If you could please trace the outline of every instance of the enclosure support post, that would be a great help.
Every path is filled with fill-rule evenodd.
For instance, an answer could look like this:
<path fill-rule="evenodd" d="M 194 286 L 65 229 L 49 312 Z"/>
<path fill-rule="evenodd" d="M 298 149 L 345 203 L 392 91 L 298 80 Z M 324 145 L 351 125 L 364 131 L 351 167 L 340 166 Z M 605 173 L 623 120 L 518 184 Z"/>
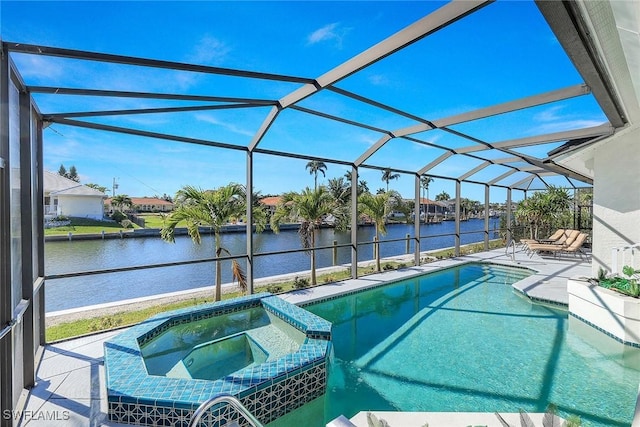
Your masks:
<path fill-rule="evenodd" d="M 247 219 L 246 224 L 246 248 L 247 258 L 246 279 L 248 286 L 248 294 L 254 294 L 253 265 L 253 214 L 253 152 L 249 150 L 247 153 L 247 160 L 246 195 L 246 215 Z"/>
<path fill-rule="evenodd" d="M 508 248 L 510 244 L 512 239 L 511 217 L 512 215 L 512 189 L 508 187 L 507 191 L 507 195 L 506 218 L 506 242 Z"/>
<path fill-rule="evenodd" d="M 357 265 L 358 267 L 357 229 L 358 227 L 358 204 L 357 200 L 358 196 L 358 170 L 356 166 L 352 166 L 351 175 L 351 278 L 355 280 L 358 276 Z"/>
<path fill-rule="evenodd" d="M 455 216 L 455 246 L 454 253 L 456 257 L 460 255 L 460 229 L 461 197 L 461 182 L 458 180 L 456 180 L 456 193 Z"/>
<path fill-rule="evenodd" d="M 420 264 L 421 242 L 421 225 L 420 212 L 421 208 L 420 189 L 421 189 L 420 182 L 420 176 L 416 174 L 415 181 L 415 195 L 414 218 L 414 234 L 415 238 L 414 253 L 414 264 L 418 267 Z M 407 252 L 408 254 L 408 247 Z M 407 243 L 408 246 L 408 240 Z"/>
<path fill-rule="evenodd" d="M 490 189 L 489 185 L 485 184 L 485 201 L 484 206 L 485 204 L 484 212 L 485 210 L 484 221 L 484 250 L 487 251 L 489 250 L 489 217 L 490 219 L 489 210 Z"/>

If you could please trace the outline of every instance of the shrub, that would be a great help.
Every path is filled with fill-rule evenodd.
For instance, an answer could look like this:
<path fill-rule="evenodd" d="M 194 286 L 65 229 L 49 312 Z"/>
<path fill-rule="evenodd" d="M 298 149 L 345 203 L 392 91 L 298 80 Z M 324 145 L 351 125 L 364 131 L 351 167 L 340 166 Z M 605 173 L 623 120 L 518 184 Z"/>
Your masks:
<path fill-rule="evenodd" d="M 309 285 L 309 279 L 305 278 L 300 278 L 296 276 L 294 279 L 293 284 L 294 288 L 298 289 L 302 289 L 308 287 Z"/>
<path fill-rule="evenodd" d="M 104 317 L 94 320 L 89 326 L 89 330 L 93 332 L 107 330 L 112 329 L 122 324 L 122 319 L 117 317 Z"/>
<path fill-rule="evenodd" d="M 276 294 L 281 292 L 283 288 L 281 285 L 273 284 L 266 286 L 266 289 L 269 293 Z"/>
<path fill-rule="evenodd" d="M 114 211 L 110 218 L 117 222 L 120 222 L 126 219 L 128 219 L 126 215 L 123 213 L 119 211 Z"/>
<path fill-rule="evenodd" d="M 126 229 L 134 228 L 133 227 L 133 223 L 129 219 L 125 219 L 121 221 L 120 222 L 121 226 Z"/>
<path fill-rule="evenodd" d="M 640 270 L 636 270 L 632 267 L 627 265 L 623 267 L 623 273 L 626 277 L 618 276 L 608 277 L 602 278 L 602 274 L 598 273 L 598 285 L 608 289 L 612 289 L 626 295 L 637 298 L 640 298 L 640 285 L 635 275 L 640 274 Z"/>

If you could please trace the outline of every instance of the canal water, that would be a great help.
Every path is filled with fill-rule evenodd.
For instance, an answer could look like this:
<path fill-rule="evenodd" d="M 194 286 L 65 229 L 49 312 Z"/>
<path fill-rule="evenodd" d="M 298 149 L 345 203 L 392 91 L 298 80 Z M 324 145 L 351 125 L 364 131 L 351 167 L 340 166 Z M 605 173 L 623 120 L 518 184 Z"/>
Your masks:
<path fill-rule="evenodd" d="M 46 311 L 50 312 L 171 292 L 210 286 L 214 283 L 215 265 L 213 261 L 192 264 L 142 269 L 124 272 L 116 272 L 57 279 L 46 280 Z M 175 243 L 169 243 L 155 237 L 93 240 L 52 241 L 45 243 L 45 275 L 54 275 L 207 259 L 214 256 L 214 236 L 203 236 L 201 245 L 197 245 L 187 236 L 177 236 Z M 303 252 L 254 257 L 254 278 L 258 278 L 308 270 L 310 265 L 310 257 Z M 302 249 L 298 231 L 288 230 L 276 234 L 269 232 L 254 234 L 254 253 L 260 253 Z M 441 249 L 454 246 L 454 235 L 440 236 L 454 233 L 454 221 L 449 221 L 436 224 L 421 225 L 421 250 Z M 384 240 L 405 238 L 408 233 L 413 236 L 414 226 L 407 224 L 387 225 L 387 234 L 382 237 L 381 252 L 382 257 L 406 254 L 406 241 L 384 243 Z M 461 244 L 483 241 L 484 220 L 461 221 Z M 331 246 L 335 240 L 340 244 L 350 243 L 350 232 L 338 232 L 330 228 L 317 230 L 316 247 Z M 246 253 L 246 233 L 228 233 L 222 235 L 222 244 L 233 256 Z M 316 250 L 317 268 L 327 267 L 333 265 L 333 250 Z M 375 234 L 374 226 L 358 227 L 358 242 L 371 242 Z M 373 245 L 363 244 L 358 247 L 358 261 L 373 260 Z M 338 248 L 338 265 L 351 263 L 350 247 Z M 231 282 L 230 261 L 224 261 L 222 267 L 223 283 Z M 490 238 L 498 238 L 499 219 L 490 219 Z M 246 260 L 240 259 L 240 264 L 246 267 Z M 409 249 L 413 252 L 413 241 Z"/>

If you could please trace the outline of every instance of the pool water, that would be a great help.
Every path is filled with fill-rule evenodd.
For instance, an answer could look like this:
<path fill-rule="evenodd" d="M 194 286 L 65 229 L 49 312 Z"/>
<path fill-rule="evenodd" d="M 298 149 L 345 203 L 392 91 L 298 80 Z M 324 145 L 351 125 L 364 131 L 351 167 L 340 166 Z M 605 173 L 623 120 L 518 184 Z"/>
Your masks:
<path fill-rule="evenodd" d="M 304 307 L 333 323 L 334 356 L 329 371 L 327 392 L 322 402 L 301 410 L 313 410 L 320 427 L 341 414 L 350 417 L 363 410 L 455 412 L 544 412 L 550 402 L 555 404 L 562 416 L 579 415 L 583 426 L 629 426 L 632 420 L 640 377 L 640 349 L 624 346 L 567 314 L 565 310 L 532 303 L 509 285 L 528 276 L 528 270 L 485 264 L 468 264 Z"/>
<path fill-rule="evenodd" d="M 296 352 L 304 342 L 306 335 L 259 306 L 240 311 L 181 324 L 174 326 L 141 347 L 141 351 L 147 371 L 151 375 L 165 376 L 175 378 L 188 378 L 214 380 L 222 378 L 234 372 L 270 361 L 276 360 L 284 355 Z"/>

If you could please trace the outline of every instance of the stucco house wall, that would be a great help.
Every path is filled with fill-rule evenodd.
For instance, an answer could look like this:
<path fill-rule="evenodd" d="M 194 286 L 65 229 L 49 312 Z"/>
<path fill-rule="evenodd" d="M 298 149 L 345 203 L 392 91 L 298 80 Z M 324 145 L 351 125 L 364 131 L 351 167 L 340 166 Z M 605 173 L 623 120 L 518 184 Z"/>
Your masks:
<path fill-rule="evenodd" d="M 45 218 L 49 219 L 57 216 L 78 217 L 96 219 L 103 219 L 103 204 L 106 197 L 104 193 L 71 180 L 49 171 L 44 171 Z"/>
<path fill-rule="evenodd" d="M 99 197 L 76 196 L 72 195 L 58 195 L 59 202 L 58 205 L 59 214 L 69 217 L 80 217 L 96 219 L 103 219 L 103 199 Z"/>
<path fill-rule="evenodd" d="M 610 272 L 612 267 L 612 248 L 620 247 L 640 243 L 640 126 L 636 125 L 623 131 L 607 142 L 599 145 L 595 150 L 593 158 L 594 177 L 593 202 L 594 215 L 593 222 L 593 256 L 592 271 L 594 278 L 601 267 Z M 640 250 L 635 250 L 635 258 L 631 261 L 631 251 L 627 251 L 625 264 L 633 264 L 636 268 L 640 268 Z M 622 267 L 619 260 L 618 270 Z"/>

